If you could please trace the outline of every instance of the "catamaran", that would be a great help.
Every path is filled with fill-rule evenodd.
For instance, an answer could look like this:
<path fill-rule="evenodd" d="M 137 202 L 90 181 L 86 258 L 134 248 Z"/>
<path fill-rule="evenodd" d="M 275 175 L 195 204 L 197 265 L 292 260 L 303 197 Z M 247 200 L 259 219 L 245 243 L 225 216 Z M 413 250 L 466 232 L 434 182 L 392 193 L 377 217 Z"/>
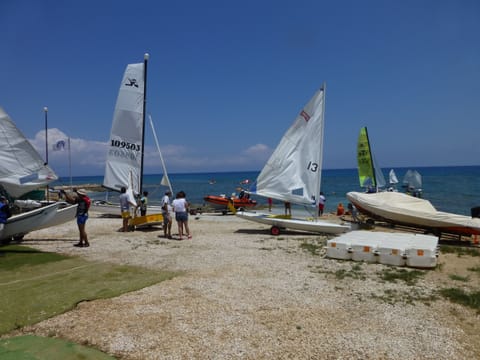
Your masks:
<path fill-rule="evenodd" d="M 325 83 L 314 95 L 297 116 L 293 124 L 283 137 L 256 180 L 250 192 L 254 194 L 290 203 L 303 205 L 315 214 L 311 219 L 303 219 L 244 211 L 236 212 L 236 215 L 244 219 L 265 224 L 271 225 L 270 233 L 277 236 L 281 230 L 286 228 L 314 232 L 338 234 L 349 230 L 350 226 L 319 220 L 317 216 L 318 203 L 320 194 L 321 172 L 323 153 L 324 120 L 325 106 Z"/>
<path fill-rule="evenodd" d="M 11 198 L 17 198 L 31 191 L 47 185 L 58 178 L 52 169 L 46 165 L 40 155 L 13 122 L 7 113 L 0 106 L 0 184 Z M 57 214 L 61 203 L 54 203 L 43 207 L 14 215 L 8 219 L 4 229 L 0 234 L 0 240 L 7 241 L 14 239 L 21 239 L 24 235 L 41 227 L 48 227 L 73 219 L 75 215 L 76 206 L 66 207 L 61 214 Z"/>
<path fill-rule="evenodd" d="M 103 186 L 109 190 L 120 191 L 122 187 L 126 188 L 131 201 L 137 203 L 136 198 L 143 190 L 144 137 L 145 129 L 146 89 L 148 54 L 144 54 L 144 63 L 128 64 L 123 76 L 115 108 L 106 163 Z M 133 227 L 150 226 L 164 223 L 160 206 L 149 206 L 149 214 L 141 216 L 134 215 L 129 225 Z M 98 211 L 120 214 L 119 205 L 94 204 L 94 209 Z M 161 184 L 166 184 L 171 187 L 162 157 L 161 158 L 165 174 Z M 150 123 L 154 132 L 153 123 L 150 117 Z M 155 134 L 155 138 L 158 148 L 158 142 Z"/>

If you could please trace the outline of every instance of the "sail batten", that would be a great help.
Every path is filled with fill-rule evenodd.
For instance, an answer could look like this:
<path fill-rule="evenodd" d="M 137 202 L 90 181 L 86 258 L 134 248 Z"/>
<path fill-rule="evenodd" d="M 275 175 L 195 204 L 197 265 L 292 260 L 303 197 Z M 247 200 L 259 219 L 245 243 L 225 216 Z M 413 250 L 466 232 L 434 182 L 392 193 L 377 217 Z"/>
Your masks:
<path fill-rule="evenodd" d="M 40 188 L 59 178 L 54 172 L 44 161 L 40 155 L 21 132 L 15 125 L 7 113 L 0 106 L 0 185 L 13 197 L 18 197 L 28 192 Z"/>
<path fill-rule="evenodd" d="M 261 196 L 268 197 L 283 201 L 306 205 L 316 205 L 319 198 L 323 151 L 324 115 L 325 87 L 321 87 L 314 95 L 297 116 L 292 125 L 287 131 L 274 151 L 256 180 L 255 186 L 251 192 Z"/>

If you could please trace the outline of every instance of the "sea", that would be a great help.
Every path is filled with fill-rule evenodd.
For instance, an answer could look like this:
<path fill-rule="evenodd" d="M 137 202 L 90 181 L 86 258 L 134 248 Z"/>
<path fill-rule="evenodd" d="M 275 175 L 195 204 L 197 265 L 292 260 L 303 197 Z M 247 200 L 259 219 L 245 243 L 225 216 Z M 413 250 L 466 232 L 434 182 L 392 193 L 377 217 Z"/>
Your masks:
<path fill-rule="evenodd" d="M 398 191 L 404 191 L 401 185 L 404 174 L 410 169 L 416 170 L 422 175 L 423 189 L 423 197 L 431 202 L 438 210 L 470 216 L 472 207 L 480 206 L 480 166 L 451 166 L 447 167 L 433 167 L 393 168 L 400 182 L 397 186 Z M 249 185 L 244 183 L 253 183 L 260 171 L 243 171 L 239 172 L 178 173 L 169 175 L 174 194 L 181 190 L 185 192 L 190 203 L 197 207 L 205 205 L 203 198 L 207 195 L 227 195 L 238 194 L 242 187 L 248 189 Z M 348 203 L 346 193 L 350 191 L 364 191 L 359 184 L 357 169 L 324 169 L 322 173 L 321 188 L 326 197 L 325 212 L 334 212 L 340 202 L 346 207 Z M 143 184 L 144 190 L 149 192 L 149 204 L 159 204 L 167 188 L 160 184 L 163 174 L 144 175 Z M 78 187 L 84 184 L 102 184 L 104 175 L 96 176 L 60 177 L 53 185 L 70 185 Z M 90 193 L 92 200 L 108 200 L 115 203 L 119 195 L 115 192 L 101 191 Z M 267 199 L 253 196 L 251 197 L 257 200 L 259 208 L 267 206 Z M 283 203 L 273 200 L 273 208 L 283 208 Z M 384 170 L 385 179 L 388 179 L 388 171 Z M 294 205 L 291 211 L 295 211 Z"/>

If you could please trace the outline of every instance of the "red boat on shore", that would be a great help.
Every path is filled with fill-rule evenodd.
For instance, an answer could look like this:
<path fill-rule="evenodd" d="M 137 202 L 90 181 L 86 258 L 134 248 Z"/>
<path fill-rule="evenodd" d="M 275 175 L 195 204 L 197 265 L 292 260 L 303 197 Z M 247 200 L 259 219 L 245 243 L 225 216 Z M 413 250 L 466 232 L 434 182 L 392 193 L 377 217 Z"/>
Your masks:
<path fill-rule="evenodd" d="M 228 211 L 228 206 L 227 206 L 229 202 L 233 202 L 233 206 L 237 209 L 245 209 L 254 207 L 258 204 L 256 200 L 251 200 L 248 195 L 242 196 L 236 197 L 238 196 L 232 196 L 228 197 L 225 195 L 208 195 L 204 197 L 204 201 L 208 203 L 216 210 L 221 211 L 225 215 Z"/>

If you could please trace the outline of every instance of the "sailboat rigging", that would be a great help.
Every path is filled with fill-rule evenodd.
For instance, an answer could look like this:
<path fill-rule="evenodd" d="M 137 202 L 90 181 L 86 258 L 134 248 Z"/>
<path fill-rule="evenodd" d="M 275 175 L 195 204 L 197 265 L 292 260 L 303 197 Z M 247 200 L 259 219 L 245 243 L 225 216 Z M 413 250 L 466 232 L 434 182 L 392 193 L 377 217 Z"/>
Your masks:
<path fill-rule="evenodd" d="M 315 210 L 316 216 L 320 193 L 321 173 L 323 154 L 324 120 L 325 106 L 325 92 L 326 88 L 325 83 L 314 95 L 297 116 L 293 124 L 287 131 L 257 178 L 256 182 L 250 191 L 253 194 L 302 205 Z M 281 228 L 288 228 L 307 231 L 327 233 L 339 233 L 349 230 L 348 226 L 318 220 L 315 215 L 315 221 L 299 219 L 293 219 L 252 212 L 243 212 L 237 212 L 238 217 L 257 222 L 272 225 L 271 231 L 272 235 L 278 235 Z"/>
<path fill-rule="evenodd" d="M 147 80 L 147 67 L 149 54 L 145 54 L 143 63 L 128 64 L 123 76 L 114 112 L 111 134 L 107 156 L 103 186 L 108 189 L 118 191 L 123 187 L 127 188 L 127 192 L 132 202 L 136 202 L 136 197 L 143 192 L 144 153 L 145 139 L 145 123 Z M 143 216 L 135 216 L 131 222 L 131 226 L 138 226 L 160 224 L 163 220 L 162 214 L 151 214 Z M 160 211 L 159 207 L 150 206 L 149 210 Z"/>
<path fill-rule="evenodd" d="M 361 187 L 366 187 L 368 192 L 376 191 L 380 188 L 385 186 L 386 182 L 383 174 L 374 157 L 368 134 L 367 127 L 362 127 L 358 138 L 357 147 L 357 154 L 358 172 L 360 184 Z"/>

